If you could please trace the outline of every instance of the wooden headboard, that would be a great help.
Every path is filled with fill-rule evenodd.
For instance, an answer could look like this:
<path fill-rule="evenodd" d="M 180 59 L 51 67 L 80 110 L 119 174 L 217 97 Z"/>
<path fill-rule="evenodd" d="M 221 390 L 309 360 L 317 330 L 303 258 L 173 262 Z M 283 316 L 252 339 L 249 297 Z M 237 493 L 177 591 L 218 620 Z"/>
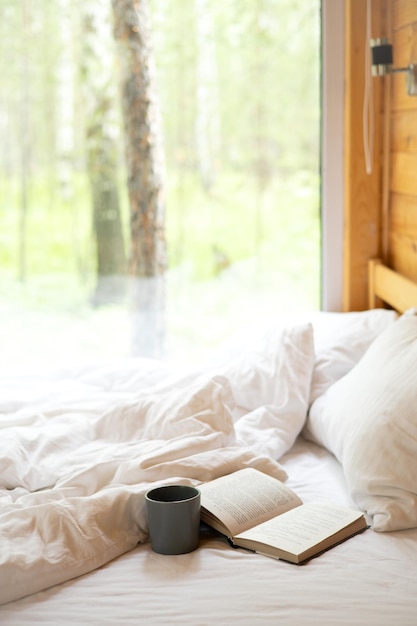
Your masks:
<path fill-rule="evenodd" d="M 369 308 L 375 308 L 380 307 L 383 302 L 401 313 L 412 307 L 417 307 L 417 283 L 416 283 L 384 265 L 379 259 L 371 259 L 368 266 L 369 272 Z"/>

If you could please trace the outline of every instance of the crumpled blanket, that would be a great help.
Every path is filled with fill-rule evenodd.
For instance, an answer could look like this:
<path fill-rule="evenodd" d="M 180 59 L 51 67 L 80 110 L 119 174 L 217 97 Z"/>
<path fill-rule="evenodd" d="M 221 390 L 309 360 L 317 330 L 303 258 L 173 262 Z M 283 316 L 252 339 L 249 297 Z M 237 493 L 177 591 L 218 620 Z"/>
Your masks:
<path fill-rule="evenodd" d="M 181 374 L 154 361 L 133 359 L 111 365 L 87 366 L 75 371 L 19 378 L 2 378 L 0 395 L 0 603 L 7 602 L 91 571 L 148 539 L 144 494 L 149 488 L 168 483 L 198 484 L 250 465 L 285 481 L 286 475 L 276 459 L 290 446 L 304 424 L 314 355 L 311 327 L 303 326 L 278 338 L 260 358 L 252 358 L 248 376 L 248 355 L 216 369 Z M 288 352 L 305 383 L 288 392 Z M 264 447 L 253 445 L 257 435 L 250 428 L 263 432 Z M 273 400 L 274 393 L 286 396 L 280 404 L 263 403 L 264 399 Z M 243 405 L 246 396 L 256 408 Z"/>

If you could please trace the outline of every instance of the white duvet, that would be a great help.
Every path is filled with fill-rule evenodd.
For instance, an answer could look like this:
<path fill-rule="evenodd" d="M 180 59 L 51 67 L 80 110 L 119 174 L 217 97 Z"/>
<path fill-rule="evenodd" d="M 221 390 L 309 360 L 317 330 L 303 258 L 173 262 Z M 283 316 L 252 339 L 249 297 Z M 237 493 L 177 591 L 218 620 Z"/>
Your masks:
<path fill-rule="evenodd" d="M 181 374 L 157 362 L 138 360 L 21 377 L 3 375 L 0 381 L 0 603 L 7 602 L 93 570 L 148 539 L 143 495 L 152 485 L 166 483 L 197 484 L 246 466 L 252 466 L 284 480 L 287 476 L 276 460 L 291 446 L 305 421 L 314 360 L 313 333 L 310 325 L 306 324 L 268 334 L 266 343 L 259 343 L 228 360 L 199 372 Z"/>

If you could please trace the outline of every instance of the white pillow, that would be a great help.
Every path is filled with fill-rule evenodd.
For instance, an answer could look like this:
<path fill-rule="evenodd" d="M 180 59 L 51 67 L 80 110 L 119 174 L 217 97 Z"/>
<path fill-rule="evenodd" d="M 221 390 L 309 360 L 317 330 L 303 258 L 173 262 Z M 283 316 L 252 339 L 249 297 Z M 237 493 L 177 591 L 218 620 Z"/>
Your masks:
<path fill-rule="evenodd" d="M 214 349 L 209 356 L 208 366 L 227 363 L 247 352 L 271 342 L 276 334 L 297 325 L 312 324 L 314 336 L 315 360 L 309 400 L 310 404 L 329 387 L 347 373 L 360 359 L 375 338 L 398 318 L 398 314 L 393 310 L 381 309 L 341 313 L 317 311 L 282 313 L 275 316 L 262 318 L 256 325 L 249 325 L 238 331 Z"/>
<path fill-rule="evenodd" d="M 264 328 L 263 333 L 259 333 L 254 344 L 247 343 L 241 354 L 237 354 L 221 366 L 217 366 L 216 371 L 226 377 L 230 382 L 237 405 L 234 414 L 236 434 L 241 444 L 249 446 L 260 454 L 279 459 L 292 445 L 303 427 L 307 414 L 311 381 L 314 363 L 314 338 L 311 324 L 301 324 L 283 328 L 275 327 Z"/>
<path fill-rule="evenodd" d="M 339 313 L 321 312 L 312 317 L 314 331 L 315 349 L 316 356 L 310 395 L 310 404 L 322 394 L 335 382 L 348 373 L 360 359 L 377 336 L 397 319 L 398 315 L 394 310 L 375 309 L 370 311 Z"/>
<path fill-rule="evenodd" d="M 358 364 L 345 376 L 329 388 L 326 393 L 318 398 L 311 407 L 304 431 L 306 438 L 322 445 L 335 454 L 341 463 L 352 498 L 368 515 L 374 530 L 387 531 L 417 527 L 417 317 L 403 316 L 377 337 Z"/>

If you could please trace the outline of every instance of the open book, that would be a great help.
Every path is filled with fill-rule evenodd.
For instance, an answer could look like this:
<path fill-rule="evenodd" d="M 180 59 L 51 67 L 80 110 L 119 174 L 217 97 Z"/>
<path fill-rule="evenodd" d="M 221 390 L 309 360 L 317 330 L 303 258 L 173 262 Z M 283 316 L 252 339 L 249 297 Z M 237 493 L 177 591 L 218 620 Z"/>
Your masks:
<path fill-rule="evenodd" d="M 294 491 L 280 481 L 253 468 L 246 468 L 198 486 L 201 492 L 201 520 L 227 537 L 232 546 L 245 548 L 265 555 L 299 564 L 315 556 L 369 527 L 362 512 L 331 504 L 308 503 L 304 505 Z"/>

